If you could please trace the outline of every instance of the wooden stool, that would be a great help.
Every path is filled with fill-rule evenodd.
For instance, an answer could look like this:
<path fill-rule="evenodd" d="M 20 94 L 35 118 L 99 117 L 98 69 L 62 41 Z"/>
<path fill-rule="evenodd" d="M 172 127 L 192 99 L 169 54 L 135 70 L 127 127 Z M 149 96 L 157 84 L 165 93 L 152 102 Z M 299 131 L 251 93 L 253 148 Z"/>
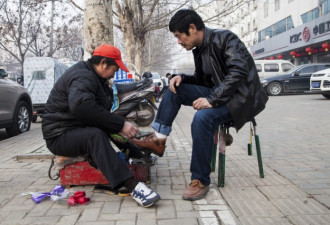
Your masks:
<path fill-rule="evenodd" d="M 216 131 L 215 130 L 214 141 L 214 146 L 212 154 L 211 165 L 211 171 L 214 172 L 215 170 L 216 157 L 217 147 L 219 143 L 219 148 L 218 169 L 218 186 L 220 187 L 224 187 L 225 179 L 225 163 L 226 145 L 226 141 L 228 142 L 233 141 L 228 139 L 230 125 L 223 124 L 222 123 Z M 248 145 L 248 155 L 252 155 L 252 136 L 256 137 L 255 138 L 255 141 L 258 161 L 259 173 L 261 178 L 264 178 L 263 166 L 262 161 L 261 151 L 259 139 L 259 136 L 257 135 L 256 128 L 257 124 L 254 118 L 250 121 L 250 142 Z M 227 143 L 228 146 L 232 143 Z"/>

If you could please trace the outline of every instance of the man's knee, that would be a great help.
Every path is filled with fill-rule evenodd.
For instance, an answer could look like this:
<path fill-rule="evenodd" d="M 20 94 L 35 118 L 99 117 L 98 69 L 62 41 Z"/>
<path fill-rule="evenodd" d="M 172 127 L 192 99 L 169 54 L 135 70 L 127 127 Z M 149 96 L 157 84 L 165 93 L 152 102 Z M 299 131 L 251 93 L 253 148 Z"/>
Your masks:
<path fill-rule="evenodd" d="M 198 110 L 195 114 L 192 123 L 192 127 L 194 127 L 198 129 L 202 127 L 205 127 L 209 129 L 216 129 L 217 125 L 216 121 L 213 120 L 208 113 L 208 110 L 206 109 L 204 110 Z"/>
<path fill-rule="evenodd" d="M 196 112 L 193 119 L 192 124 L 192 125 L 197 126 L 204 124 L 207 124 L 211 122 L 210 120 L 209 122 L 210 119 L 205 112 L 202 112 L 205 110 L 200 110 Z"/>

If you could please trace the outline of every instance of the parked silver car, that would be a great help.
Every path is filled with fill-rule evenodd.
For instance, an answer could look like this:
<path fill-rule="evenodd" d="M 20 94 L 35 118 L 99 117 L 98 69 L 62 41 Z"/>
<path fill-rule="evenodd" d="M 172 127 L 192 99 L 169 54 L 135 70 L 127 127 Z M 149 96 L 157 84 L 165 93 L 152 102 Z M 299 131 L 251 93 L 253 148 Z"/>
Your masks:
<path fill-rule="evenodd" d="M 7 78 L 8 75 L 5 70 L 0 68 L 0 129 L 5 128 L 8 135 L 11 137 L 30 130 L 32 115 L 32 104 L 30 96 L 28 92 L 24 87 L 17 83 Z"/>

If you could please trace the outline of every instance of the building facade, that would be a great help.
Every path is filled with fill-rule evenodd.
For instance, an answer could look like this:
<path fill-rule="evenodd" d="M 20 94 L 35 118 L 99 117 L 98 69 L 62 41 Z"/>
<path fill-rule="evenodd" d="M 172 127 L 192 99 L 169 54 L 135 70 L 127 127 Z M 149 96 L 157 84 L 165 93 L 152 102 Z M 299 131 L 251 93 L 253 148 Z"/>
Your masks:
<path fill-rule="evenodd" d="M 255 59 L 284 59 L 289 60 L 296 65 L 311 63 L 330 62 L 330 0 L 320 0 L 316 1 L 302 0 L 266 0 L 258 2 L 258 43 L 251 46 L 250 51 Z"/>

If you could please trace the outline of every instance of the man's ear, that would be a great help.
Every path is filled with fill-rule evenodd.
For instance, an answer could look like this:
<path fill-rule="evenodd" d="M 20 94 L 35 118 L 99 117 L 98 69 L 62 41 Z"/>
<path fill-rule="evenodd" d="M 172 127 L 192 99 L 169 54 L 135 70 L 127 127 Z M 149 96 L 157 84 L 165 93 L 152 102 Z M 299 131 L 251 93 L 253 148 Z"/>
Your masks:
<path fill-rule="evenodd" d="M 101 60 L 99 64 L 101 65 L 105 63 L 106 61 L 106 59 L 104 58 L 102 59 Z"/>
<path fill-rule="evenodd" d="M 190 29 L 191 33 L 195 33 L 197 30 L 197 28 L 195 24 L 191 23 L 189 26 L 189 31 Z"/>

